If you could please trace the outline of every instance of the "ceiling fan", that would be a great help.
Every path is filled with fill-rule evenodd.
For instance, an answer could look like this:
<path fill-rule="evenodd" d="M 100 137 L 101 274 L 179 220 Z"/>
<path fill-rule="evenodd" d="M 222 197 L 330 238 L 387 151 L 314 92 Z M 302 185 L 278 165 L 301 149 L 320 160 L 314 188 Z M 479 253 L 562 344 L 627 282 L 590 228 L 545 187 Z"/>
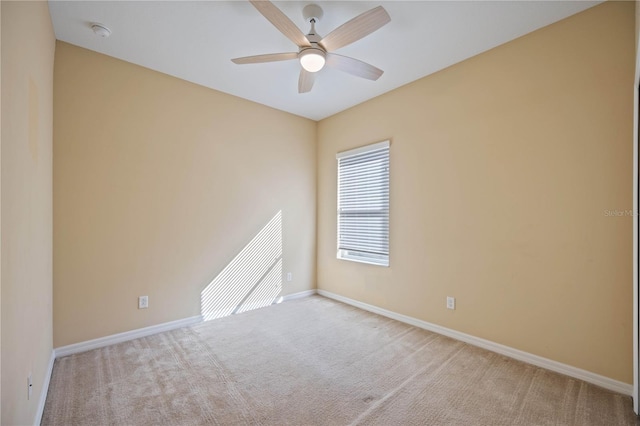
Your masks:
<path fill-rule="evenodd" d="M 323 15 L 322 9 L 314 4 L 307 5 L 303 10 L 303 16 L 311 25 L 310 33 L 306 35 L 281 11 L 274 4 L 267 0 L 250 0 L 251 4 L 282 33 L 299 47 L 298 52 L 267 54 L 244 57 L 232 59 L 235 64 L 248 64 L 281 61 L 299 59 L 301 66 L 298 84 L 298 93 L 308 93 L 313 87 L 316 72 L 322 69 L 326 65 L 359 77 L 375 81 L 383 74 L 382 70 L 359 60 L 349 57 L 336 54 L 333 51 L 359 40 L 390 22 L 391 18 L 383 7 L 379 6 L 361 14 L 340 26 L 323 38 L 315 32 L 315 24 Z"/>

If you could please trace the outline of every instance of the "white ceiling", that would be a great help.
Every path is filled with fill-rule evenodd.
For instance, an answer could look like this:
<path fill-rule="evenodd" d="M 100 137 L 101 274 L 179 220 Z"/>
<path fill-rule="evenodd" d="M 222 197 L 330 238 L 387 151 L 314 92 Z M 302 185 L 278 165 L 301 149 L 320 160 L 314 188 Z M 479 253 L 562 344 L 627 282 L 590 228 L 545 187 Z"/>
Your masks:
<path fill-rule="evenodd" d="M 274 1 L 276 5 L 306 34 L 309 29 L 302 16 L 303 6 L 312 3 L 320 4 L 324 11 L 324 17 L 316 26 L 317 33 L 325 35 L 348 20 L 378 5 L 383 5 L 392 18 L 391 22 L 376 32 L 335 52 L 365 61 L 386 71 L 376 82 L 355 77 L 335 69 L 325 68 L 318 73 L 311 93 L 297 94 L 297 84 L 300 64 L 296 61 L 243 65 L 233 64 L 229 59 L 265 53 L 296 52 L 296 46 L 278 31 L 248 1 L 51 1 L 49 5 L 54 28 L 57 39 L 177 77 L 195 83 L 315 120 L 319 120 L 540 28 L 596 5 L 600 1 Z M 112 34 L 108 39 L 96 36 L 89 27 L 94 21 L 111 28 Z"/>

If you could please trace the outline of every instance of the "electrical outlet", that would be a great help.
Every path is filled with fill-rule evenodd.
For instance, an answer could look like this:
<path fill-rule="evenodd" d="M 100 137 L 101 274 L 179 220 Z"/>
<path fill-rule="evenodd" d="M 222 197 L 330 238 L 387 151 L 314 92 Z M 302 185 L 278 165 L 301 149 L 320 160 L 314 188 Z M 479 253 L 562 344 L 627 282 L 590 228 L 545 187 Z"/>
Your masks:
<path fill-rule="evenodd" d="M 455 299 L 456 298 L 447 296 L 446 301 L 446 305 L 447 309 L 455 310 Z"/>
<path fill-rule="evenodd" d="M 290 272 L 288 272 L 286 276 L 286 280 L 289 282 L 292 281 L 292 273 Z"/>
<path fill-rule="evenodd" d="M 149 304 L 148 300 L 148 296 L 140 296 L 138 299 L 138 309 L 144 309 L 148 308 Z"/>
<path fill-rule="evenodd" d="M 27 398 L 29 401 L 32 395 L 33 384 L 32 383 L 32 375 L 31 371 L 28 375 L 27 380 L 28 391 L 27 396 Z"/>

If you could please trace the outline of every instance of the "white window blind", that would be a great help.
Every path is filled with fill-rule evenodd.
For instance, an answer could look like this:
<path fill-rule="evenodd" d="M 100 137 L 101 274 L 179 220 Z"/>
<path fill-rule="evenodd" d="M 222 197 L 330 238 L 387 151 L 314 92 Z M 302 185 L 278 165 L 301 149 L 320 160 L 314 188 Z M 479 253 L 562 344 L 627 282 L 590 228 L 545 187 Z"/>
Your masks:
<path fill-rule="evenodd" d="M 388 266 L 389 248 L 389 140 L 337 154 L 338 172 L 338 258 Z"/>

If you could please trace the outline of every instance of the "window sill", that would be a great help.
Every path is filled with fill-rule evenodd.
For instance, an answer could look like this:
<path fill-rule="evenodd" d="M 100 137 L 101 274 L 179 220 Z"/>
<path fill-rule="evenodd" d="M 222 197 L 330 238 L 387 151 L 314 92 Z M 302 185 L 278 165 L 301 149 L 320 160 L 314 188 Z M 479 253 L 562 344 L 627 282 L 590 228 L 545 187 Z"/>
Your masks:
<path fill-rule="evenodd" d="M 359 263 L 369 264 L 369 265 L 385 267 L 389 267 L 389 263 L 388 260 L 379 260 L 379 261 L 371 259 L 367 259 L 359 257 L 343 255 L 338 254 L 337 257 L 338 260 L 342 260 L 354 262 Z"/>

